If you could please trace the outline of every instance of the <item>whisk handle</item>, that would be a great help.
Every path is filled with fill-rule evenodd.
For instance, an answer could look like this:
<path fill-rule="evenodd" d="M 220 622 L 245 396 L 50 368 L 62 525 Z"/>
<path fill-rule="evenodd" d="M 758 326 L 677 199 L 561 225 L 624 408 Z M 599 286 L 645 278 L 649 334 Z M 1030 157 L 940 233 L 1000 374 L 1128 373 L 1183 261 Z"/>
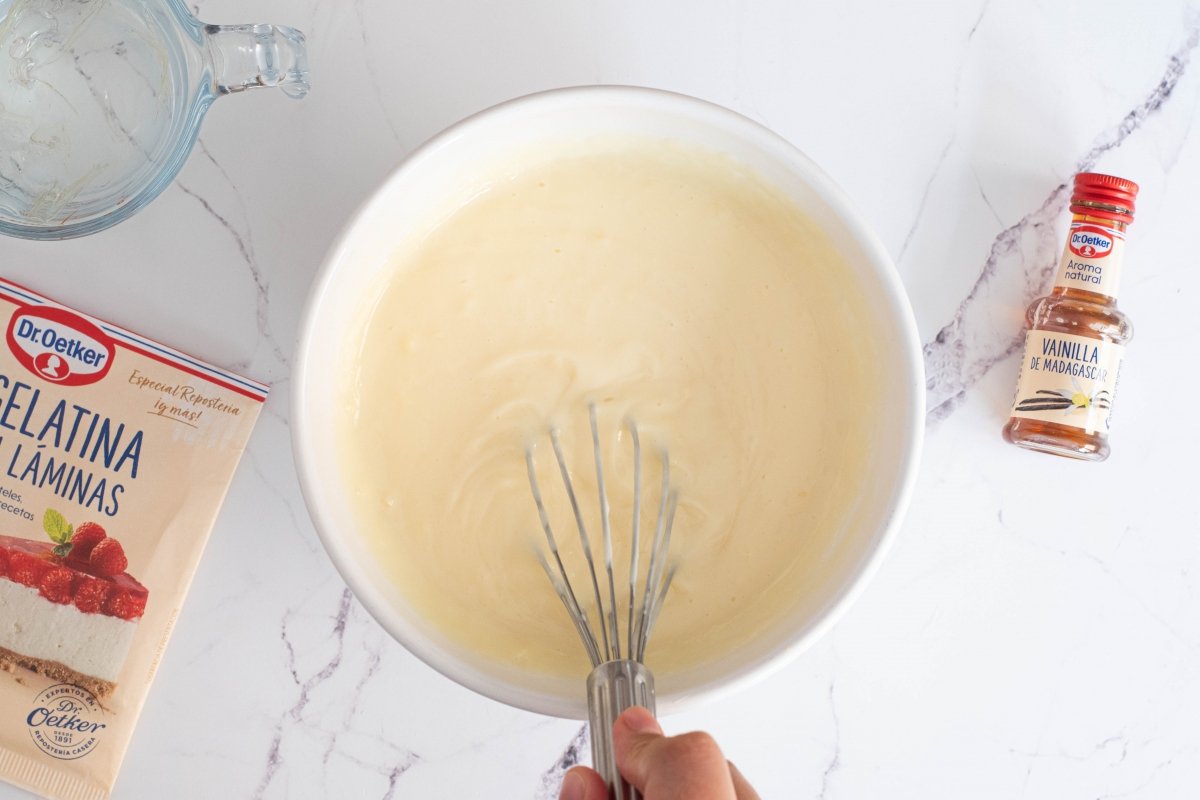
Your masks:
<path fill-rule="evenodd" d="M 645 665 L 633 660 L 624 659 L 602 663 L 591 672 L 587 680 L 588 700 L 593 766 L 609 786 L 610 800 L 640 800 L 641 794 L 621 778 L 615 759 L 612 735 L 614 721 L 625 710 L 633 706 L 642 706 L 655 714 L 655 693 L 653 675 Z"/>

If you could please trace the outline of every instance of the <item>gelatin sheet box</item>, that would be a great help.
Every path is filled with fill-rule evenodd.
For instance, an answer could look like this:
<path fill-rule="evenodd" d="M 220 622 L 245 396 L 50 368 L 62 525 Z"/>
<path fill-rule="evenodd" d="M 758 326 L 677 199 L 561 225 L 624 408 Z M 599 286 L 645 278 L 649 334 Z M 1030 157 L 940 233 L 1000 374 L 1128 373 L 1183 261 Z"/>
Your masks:
<path fill-rule="evenodd" d="M 168 638 L 228 486 L 266 396 L 267 388 L 116 326 L 67 308 L 0 278 L 0 421 L 0 667 L 0 777 L 47 797 L 86 800 L 108 797 Z"/>

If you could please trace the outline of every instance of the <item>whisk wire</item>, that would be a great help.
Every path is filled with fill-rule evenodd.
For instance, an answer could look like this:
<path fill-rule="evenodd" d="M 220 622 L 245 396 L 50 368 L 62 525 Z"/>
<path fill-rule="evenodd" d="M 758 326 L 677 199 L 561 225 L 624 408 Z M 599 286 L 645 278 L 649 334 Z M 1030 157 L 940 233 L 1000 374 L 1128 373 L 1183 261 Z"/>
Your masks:
<path fill-rule="evenodd" d="M 600 515 L 605 575 L 607 579 L 607 605 L 583 514 L 557 429 L 550 427 L 549 435 L 560 475 L 575 522 L 593 591 L 596 618 L 594 627 L 569 578 L 537 478 L 533 444 L 526 448 L 526 466 L 530 485 L 550 557 L 538 552 L 539 562 L 571 618 L 594 667 L 606 662 L 623 660 L 613 553 L 611 510 L 604 468 L 596 406 L 593 402 L 588 408 Z M 633 449 L 634 473 L 625 658 L 643 662 L 648 641 L 676 572 L 676 566 L 668 563 L 668 552 L 678 504 L 678 493 L 672 489 L 669 451 L 660 449 L 661 483 L 654 534 L 648 549 L 648 566 L 643 582 L 639 580 L 642 552 L 641 519 L 643 500 L 643 470 L 641 441 L 636 423 L 627 418 L 624 423 L 630 435 Z"/>
<path fill-rule="evenodd" d="M 532 448 L 526 448 L 526 460 L 528 477 L 540 520 L 547 542 L 548 548 L 556 563 L 558 574 L 556 575 L 541 552 L 537 553 L 539 561 L 575 624 L 591 660 L 594 666 L 598 665 L 601 661 L 598 645 L 586 621 L 586 617 L 578 601 L 562 561 L 556 539 L 551 526 L 537 479 L 534 465 Z"/>
<path fill-rule="evenodd" d="M 559 567 L 562 577 L 556 574 L 542 553 L 538 551 L 537 556 L 541 565 L 551 582 L 559 598 L 566 608 L 587 651 L 593 666 L 598 666 L 602 661 L 593 635 L 569 585 L 565 580 L 565 571 L 561 571 L 561 560 L 559 560 Z"/>
<path fill-rule="evenodd" d="M 548 430 L 558 467 L 576 523 L 596 603 L 596 632 L 569 581 L 537 480 L 532 444 L 526 450 L 527 472 L 539 516 L 556 569 L 539 549 L 538 559 L 582 639 L 593 667 L 587 678 L 589 727 L 591 731 L 593 763 L 610 789 L 607 796 L 624 800 L 638 800 L 642 795 L 628 784 L 616 765 L 612 736 L 614 722 L 624 710 L 636 704 L 655 712 L 654 677 L 644 661 L 649 636 L 656 623 L 677 570 L 677 562 L 668 563 L 668 550 L 678 506 L 678 493 L 672 489 L 669 451 L 661 449 L 661 489 L 653 538 L 648 549 L 648 568 L 642 585 L 639 580 L 642 547 L 641 532 L 643 466 L 640 438 L 636 424 L 629 418 L 624 419 L 633 447 L 633 506 L 630 536 L 626 646 L 623 659 L 614 563 L 611 510 L 595 402 L 588 405 L 608 598 L 607 609 L 584 519 L 556 428 Z"/>
<path fill-rule="evenodd" d="M 603 651 L 607 660 L 611 649 L 604 617 L 604 607 L 589 539 L 581 511 L 570 476 L 557 431 L 552 428 L 550 434 L 552 445 L 580 536 L 580 542 L 588 567 L 597 607 L 598 623 L 603 642 Z"/>
<path fill-rule="evenodd" d="M 589 403 L 589 414 L 602 525 L 603 546 L 609 593 L 609 606 L 607 614 L 607 622 L 610 628 L 608 639 L 612 645 L 612 652 L 606 653 L 608 660 L 621 659 L 620 641 L 616 613 L 616 597 L 614 577 L 610 507 L 606 489 L 595 403 Z"/>
<path fill-rule="evenodd" d="M 660 454 L 662 469 L 662 475 L 659 506 L 645 584 L 637 616 L 636 650 L 640 653 L 644 651 L 649 632 L 648 627 L 650 606 L 655 597 L 656 576 L 658 571 L 658 563 L 668 515 L 668 507 L 670 500 L 670 465 L 668 452 L 664 449 Z"/>
<path fill-rule="evenodd" d="M 636 589 L 640 555 L 641 489 L 641 475 L 642 469 L 640 440 L 637 428 L 631 419 L 626 418 L 625 424 L 630 433 L 633 448 L 634 468 L 633 509 L 631 531 L 631 549 L 629 579 L 627 636 L 627 650 L 631 658 L 635 657 L 634 634 L 634 622 Z"/>
<path fill-rule="evenodd" d="M 666 554 L 669 550 L 669 545 L 678 503 L 678 492 L 671 492 L 665 532 L 658 548 L 652 554 L 652 560 L 656 561 L 655 567 L 657 571 L 652 570 L 647 579 L 647 598 L 651 600 L 643 635 L 639 639 L 638 660 L 642 660 L 647 642 L 656 622 L 668 589 L 675 573 L 674 566 L 667 570 L 665 579 L 662 574 L 666 566 Z M 657 592 L 657 597 L 651 594 L 661 582 L 661 587 Z"/>

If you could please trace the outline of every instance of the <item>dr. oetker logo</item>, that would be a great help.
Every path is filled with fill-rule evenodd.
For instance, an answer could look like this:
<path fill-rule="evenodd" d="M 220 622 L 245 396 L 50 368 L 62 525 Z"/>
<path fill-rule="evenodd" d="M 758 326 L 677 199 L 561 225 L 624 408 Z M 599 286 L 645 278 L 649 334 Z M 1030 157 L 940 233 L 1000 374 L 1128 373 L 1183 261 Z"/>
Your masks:
<path fill-rule="evenodd" d="M 1113 239 L 1110 233 L 1101 228 L 1093 226 L 1082 226 L 1071 231 L 1069 242 L 1069 248 L 1076 256 L 1089 259 L 1096 259 L 1106 257 L 1113 249 Z"/>
<path fill-rule="evenodd" d="M 64 760 L 74 760 L 86 755 L 93 750 L 100 741 L 108 723 L 97 721 L 105 716 L 105 711 L 91 692 L 81 687 L 67 684 L 56 684 L 39 693 L 33 703 L 33 707 L 26 716 L 26 724 L 33 742 L 40 750 L 57 759 Z"/>
<path fill-rule="evenodd" d="M 101 380 L 109 371 L 115 350 L 112 340 L 91 322 L 65 309 L 24 306 L 11 317 L 7 332 L 7 343 L 17 360 L 30 371 L 47 381 L 68 386 L 86 385 Z"/>

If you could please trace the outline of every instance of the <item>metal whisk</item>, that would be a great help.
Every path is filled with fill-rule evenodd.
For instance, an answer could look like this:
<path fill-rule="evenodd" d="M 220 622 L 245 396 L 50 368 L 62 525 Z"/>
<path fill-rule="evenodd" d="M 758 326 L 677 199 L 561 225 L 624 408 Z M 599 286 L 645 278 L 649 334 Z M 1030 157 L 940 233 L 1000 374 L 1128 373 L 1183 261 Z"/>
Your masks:
<path fill-rule="evenodd" d="M 586 524 L 557 431 L 553 426 L 548 432 L 588 568 L 595 607 L 586 610 L 569 579 L 537 478 L 532 445 L 525 452 L 530 485 L 551 558 L 539 551 L 538 558 L 576 628 L 593 666 L 587 682 L 593 765 L 610 786 L 610 796 L 619 800 L 635 800 L 641 795 L 621 778 L 613 754 L 612 727 L 619 713 L 636 704 L 655 712 L 654 677 L 643 661 L 647 643 L 675 573 L 675 567 L 667 565 L 667 555 L 679 494 L 671 487 L 669 454 L 661 449 L 661 485 L 656 524 L 644 581 L 639 582 L 642 497 L 642 452 L 637 426 L 631 419 L 624 422 L 633 446 L 634 472 L 630 563 L 623 650 L 617 599 L 617 580 L 614 574 L 611 518 L 595 403 L 588 405 L 602 531 L 603 569 L 607 579 L 607 599 L 603 591 Z"/>

